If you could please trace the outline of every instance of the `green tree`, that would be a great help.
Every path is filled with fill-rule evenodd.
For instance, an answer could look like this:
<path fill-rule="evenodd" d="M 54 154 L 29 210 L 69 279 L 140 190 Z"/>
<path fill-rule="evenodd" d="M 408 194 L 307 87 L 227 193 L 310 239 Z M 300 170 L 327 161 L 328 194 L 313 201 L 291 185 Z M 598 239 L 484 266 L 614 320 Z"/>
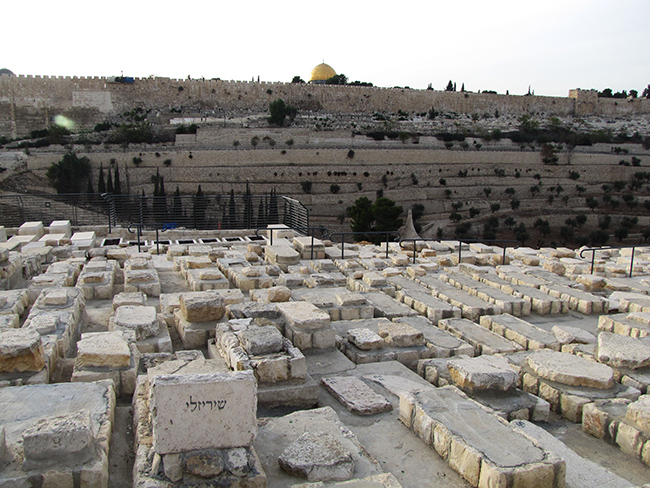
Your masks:
<path fill-rule="evenodd" d="M 278 99 L 270 103 L 269 107 L 270 115 L 267 120 L 270 125 L 280 127 L 291 124 L 297 114 L 297 109 L 286 105 L 282 99 Z M 286 122 L 288 117 L 288 123 Z"/>
<path fill-rule="evenodd" d="M 524 223 L 520 223 L 519 225 L 514 228 L 514 234 L 515 238 L 523 244 L 530 238 L 530 236 L 528 232 Z"/>
<path fill-rule="evenodd" d="M 348 207 L 347 211 L 347 215 L 350 219 L 351 230 L 355 233 L 355 239 L 358 240 L 368 239 L 363 233 L 372 230 L 372 226 L 374 222 L 374 217 L 371 209 L 372 203 L 370 199 L 366 197 L 361 197 L 356 200 L 354 206 Z"/>
<path fill-rule="evenodd" d="M 380 235 L 374 236 L 363 233 L 373 231 L 396 231 L 403 225 L 403 221 L 400 217 L 403 212 L 402 206 L 396 206 L 394 201 L 384 197 L 379 198 L 373 203 L 366 197 L 361 197 L 355 201 L 355 205 L 347 209 L 347 214 L 351 221 L 351 228 L 355 235 L 355 239 L 360 240 L 369 240 L 378 244 L 385 237 Z"/>
<path fill-rule="evenodd" d="M 291 82 L 291 83 L 295 83 L 304 84 L 305 82 L 300 76 L 296 75 L 297 76 L 294 76 Z"/>
<path fill-rule="evenodd" d="M 336 85 L 345 85 L 348 83 L 348 79 L 346 75 L 342 74 L 338 74 L 333 76 L 325 81 L 325 84 Z"/>
<path fill-rule="evenodd" d="M 61 160 L 51 165 L 46 172 L 46 176 L 52 186 L 56 189 L 57 193 L 81 193 L 84 180 L 90 176 L 90 163 L 87 157 L 78 157 L 73 151 L 65 154 Z"/>
<path fill-rule="evenodd" d="M 194 227 L 197 229 L 201 229 L 205 227 L 206 221 L 207 200 L 202 190 L 201 185 L 199 185 L 196 194 L 194 198 L 193 209 L 193 215 Z"/>
<path fill-rule="evenodd" d="M 114 194 L 119 195 L 123 194 L 122 193 L 121 188 L 121 184 L 119 172 L 119 166 L 117 165 L 115 166 L 114 179 L 114 184 L 113 186 Z"/>

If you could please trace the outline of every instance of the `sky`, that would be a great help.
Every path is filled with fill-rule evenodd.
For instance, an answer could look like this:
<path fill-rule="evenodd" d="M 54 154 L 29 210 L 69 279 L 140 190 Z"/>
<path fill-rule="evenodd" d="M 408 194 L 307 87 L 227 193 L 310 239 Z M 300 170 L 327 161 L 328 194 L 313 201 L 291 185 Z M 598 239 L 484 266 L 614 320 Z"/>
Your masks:
<path fill-rule="evenodd" d="M 190 78 L 217 78 L 228 80 L 290 81 L 297 75 L 308 81 L 312 68 L 323 61 L 352 80 L 366 81 L 382 87 L 405 86 L 424 90 L 430 83 L 434 89 L 443 90 L 450 79 L 470 91 L 494 90 L 500 93 L 525 94 L 530 86 L 536 95 L 567 96 L 570 88 L 627 90 L 636 89 L 640 93 L 650 82 L 650 0 L 425 0 L 377 1 L 356 0 L 296 1 L 292 0 L 227 2 L 223 0 L 152 1 L 148 0 L 4 0 L 0 5 L 2 18 L 0 66 L 22 75 L 77 76 L 116 76 Z"/>

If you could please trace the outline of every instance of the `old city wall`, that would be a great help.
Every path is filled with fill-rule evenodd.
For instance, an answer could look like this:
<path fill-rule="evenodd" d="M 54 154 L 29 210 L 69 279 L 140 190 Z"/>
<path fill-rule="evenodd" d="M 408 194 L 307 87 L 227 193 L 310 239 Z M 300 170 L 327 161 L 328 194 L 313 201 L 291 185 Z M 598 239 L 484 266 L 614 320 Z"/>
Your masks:
<path fill-rule="evenodd" d="M 461 151 L 410 149 L 357 149 L 352 159 L 344 149 L 288 149 L 284 154 L 278 149 L 232 150 L 181 150 L 169 147 L 156 152 L 115 152 L 87 153 L 93 167 L 93 176 L 97 178 L 100 163 L 106 170 L 112 163 L 119 165 L 122 184 L 132 194 L 153 192 L 152 176 L 158 171 L 164 178 L 168 196 L 178 187 L 182 194 L 194 194 L 199 183 L 207 194 L 228 194 L 232 188 L 236 194 L 243 194 L 247 181 L 254 194 L 266 194 L 274 187 L 278 193 L 296 197 L 311 210 L 315 222 L 335 226 L 347 207 L 362 195 L 375 200 L 377 190 L 383 190 L 385 196 L 397 202 L 406 209 L 417 203 L 425 204 L 425 214 L 447 226 L 453 202 L 461 201 L 465 211 L 473 206 L 481 211 L 481 218 L 490 215 L 490 204 L 500 200 L 504 211 L 510 211 L 505 189 L 512 186 L 516 191 L 515 196 L 521 203 L 520 211 L 531 221 L 542 215 L 561 226 L 568 215 L 578 212 L 590 213 L 585 204 L 585 196 L 602 197 L 601 184 L 618 180 L 630 181 L 639 168 L 619 165 L 620 156 L 606 153 L 563 153 L 557 166 L 543 165 L 538 151 Z M 26 167 L 45 183 L 44 173 L 51 163 L 60 159 L 61 153 L 40 153 L 29 156 Z M 638 146 L 641 166 L 650 167 L 650 156 Z M 546 201 L 558 184 L 564 189 L 551 204 Z M 312 182 L 311 193 L 304 192 L 302 182 Z M 529 189 L 541 182 L 540 192 L 532 195 Z M 570 179 L 570 170 L 579 173 L 579 180 Z M 133 162 L 133 157 L 142 157 L 142 162 L 136 167 Z M 577 193 L 576 184 L 585 187 L 585 193 Z M 492 188 L 490 198 L 484 194 L 484 188 Z M 332 193 L 332 185 L 339 185 L 338 193 Z M 505 177 L 497 175 L 495 170 L 503 170 Z M 164 163 L 168 158 L 172 161 L 168 167 Z M 446 190 L 453 192 L 448 198 Z M 468 176 L 459 176 L 466 171 Z"/>
<path fill-rule="evenodd" d="M 482 93 L 468 93 L 390 88 L 209 80 L 181 80 L 166 78 L 152 78 L 136 79 L 133 84 L 110 83 L 105 78 L 18 76 L 0 76 L 0 136 L 13 137 L 26 135 L 32 130 L 48 126 L 56 115 L 65 115 L 83 128 L 88 128 L 113 116 L 140 107 L 152 109 L 155 113 L 193 111 L 205 113 L 265 112 L 270 101 L 280 98 L 302 110 L 332 113 L 355 113 L 392 112 L 426 112 L 432 107 L 442 111 L 464 113 L 493 113 L 496 109 L 505 114 L 540 114 L 564 116 L 593 114 L 605 116 L 618 116 L 650 113 L 650 100 L 643 99 L 627 100 L 600 99 L 592 96 L 592 91 L 574 90 L 571 97 L 517 96 Z"/>

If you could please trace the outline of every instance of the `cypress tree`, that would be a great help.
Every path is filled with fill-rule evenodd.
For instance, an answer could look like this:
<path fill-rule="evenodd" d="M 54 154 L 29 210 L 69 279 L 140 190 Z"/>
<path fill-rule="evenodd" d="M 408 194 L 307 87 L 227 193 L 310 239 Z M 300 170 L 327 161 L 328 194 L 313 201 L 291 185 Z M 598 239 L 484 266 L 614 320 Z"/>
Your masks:
<path fill-rule="evenodd" d="M 111 172 L 111 168 L 109 167 L 108 171 L 108 175 L 106 188 L 106 192 L 112 194 L 114 193 L 113 181 Z"/>
<path fill-rule="evenodd" d="M 106 193 L 106 188 L 104 172 L 103 167 L 103 163 L 100 163 L 100 167 L 98 183 L 98 193 L 101 194 Z"/>
<path fill-rule="evenodd" d="M 237 227 L 236 208 L 234 193 L 234 189 L 231 189 L 229 205 L 229 209 L 228 226 L 229 229 L 233 229 Z"/>
<path fill-rule="evenodd" d="M 116 165 L 115 168 L 114 179 L 114 183 L 113 187 L 115 195 L 121 195 L 121 185 L 119 171 L 119 166 Z"/>

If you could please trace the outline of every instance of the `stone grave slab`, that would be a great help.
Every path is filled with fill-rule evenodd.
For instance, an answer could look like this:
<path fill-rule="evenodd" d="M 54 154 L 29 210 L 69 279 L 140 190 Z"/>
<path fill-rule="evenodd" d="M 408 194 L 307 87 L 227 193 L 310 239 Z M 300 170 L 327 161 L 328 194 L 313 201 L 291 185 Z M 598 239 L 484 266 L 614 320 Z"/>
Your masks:
<path fill-rule="evenodd" d="M 390 411 L 392 407 L 391 403 L 382 396 L 376 393 L 359 378 L 348 376 L 334 376 L 321 379 L 321 383 L 346 409 L 355 414 L 360 415 L 372 415 L 383 412 Z"/>
<path fill-rule="evenodd" d="M 354 462 L 350 453 L 337 438 L 327 433 L 317 433 L 305 432 L 284 450 L 277 460 L 284 471 L 295 476 L 308 479 L 310 481 L 337 481 L 350 479 L 354 472 Z"/>
<path fill-rule="evenodd" d="M 462 355 L 474 356 L 474 347 L 463 340 L 433 325 L 429 319 L 421 316 L 415 316 L 413 317 L 399 317 L 393 320 L 395 323 L 404 323 L 422 332 L 424 337 L 426 347 L 434 351 L 434 357 L 446 357 Z"/>
<path fill-rule="evenodd" d="M 624 335 L 637 338 L 650 336 L 650 313 L 646 312 L 631 312 L 629 313 L 623 313 L 608 315 L 601 315 L 599 318 L 598 329 L 602 331 L 612 332 L 620 335 Z"/>
<path fill-rule="evenodd" d="M 527 437 L 514 430 L 509 424 L 470 399 L 456 388 L 447 386 L 433 390 L 417 392 L 400 396 L 400 420 L 428 445 L 433 447 L 440 456 L 456 471 L 473 486 L 488 486 L 499 483 L 535 487 L 564 487 L 565 463 L 555 454 L 542 448 Z M 507 450 L 502 449 L 501 445 L 509 445 Z M 499 439 L 500 443 L 494 443 L 492 439 Z"/>
<path fill-rule="evenodd" d="M 461 319 L 444 319 L 439 322 L 439 327 L 444 330 L 467 342 L 474 347 L 474 355 L 477 356 L 483 354 L 511 353 L 524 349 L 519 345 L 467 319 L 463 318 Z"/>
<path fill-rule="evenodd" d="M 70 383 L 18 386 L 0 389 L 0 423 L 4 428 L 3 444 L 10 455 L 0 475 L 0 484 L 11 486 L 31 486 L 34 478 L 42 480 L 44 486 L 74 486 L 73 479 L 78 479 L 81 486 L 108 486 L 108 456 L 115 405 L 115 396 L 111 382 L 100 381 L 92 383 Z"/>
<path fill-rule="evenodd" d="M 524 320 L 509 314 L 499 314 L 501 315 L 483 316 L 480 320 L 480 325 L 503 337 L 516 343 L 528 350 L 543 349 L 550 349 L 559 351 L 561 346 L 557 338 L 552 334 Z"/>
<path fill-rule="evenodd" d="M 620 368 L 635 369 L 650 366 L 650 342 L 646 343 L 638 339 L 633 337 L 606 332 L 600 332 L 598 339 L 597 357 L 599 362 L 607 364 L 615 368 Z"/>

